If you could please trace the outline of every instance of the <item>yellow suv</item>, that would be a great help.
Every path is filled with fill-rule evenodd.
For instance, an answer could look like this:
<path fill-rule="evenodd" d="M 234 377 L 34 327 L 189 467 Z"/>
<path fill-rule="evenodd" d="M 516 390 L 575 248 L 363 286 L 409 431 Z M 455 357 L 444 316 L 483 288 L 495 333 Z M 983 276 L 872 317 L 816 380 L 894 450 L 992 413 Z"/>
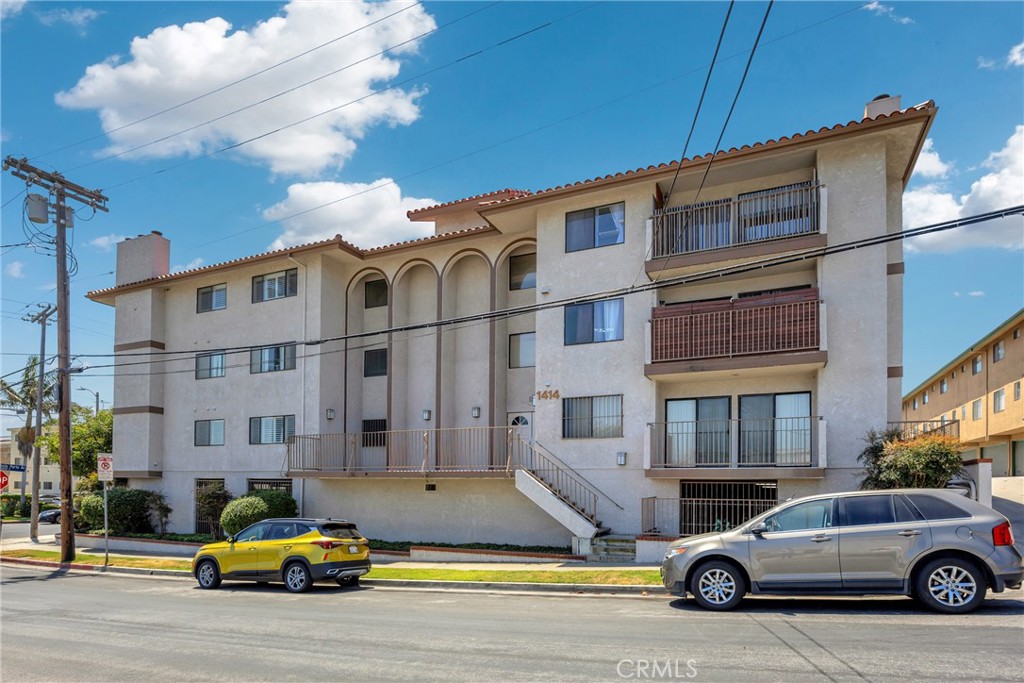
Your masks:
<path fill-rule="evenodd" d="M 198 550 L 192 562 L 192 572 L 202 589 L 216 589 L 223 579 L 256 581 L 262 583 L 281 580 L 289 591 L 298 593 L 308 590 L 313 582 L 332 579 L 342 586 L 354 586 L 371 568 L 368 542 L 351 522 L 334 519 L 287 518 L 264 520 L 250 526 L 224 541 L 205 545 Z"/>

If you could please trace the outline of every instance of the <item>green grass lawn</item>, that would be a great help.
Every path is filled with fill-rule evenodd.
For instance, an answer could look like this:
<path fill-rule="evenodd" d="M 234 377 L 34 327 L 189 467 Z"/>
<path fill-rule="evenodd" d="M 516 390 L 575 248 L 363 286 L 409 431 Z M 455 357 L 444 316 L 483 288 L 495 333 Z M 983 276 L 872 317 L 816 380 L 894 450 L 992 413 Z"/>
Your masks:
<path fill-rule="evenodd" d="M 658 570 L 606 569 L 561 571 L 543 570 L 468 570 L 452 569 L 375 567 L 366 578 L 380 579 L 439 581 L 462 581 L 488 583 L 543 583 L 566 584 L 626 585 L 661 585 Z M 152 569 L 191 570 L 190 560 L 168 560 L 139 557 L 111 556 L 111 566 L 130 567 Z M 3 551 L 0 555 L 5 557 L 43 560 L 57 562 L 61 556 L 58 552 L 28 549 Z M 80 564 L 103 565 L 103 555 L 77 553 L 75 562 Z"/>

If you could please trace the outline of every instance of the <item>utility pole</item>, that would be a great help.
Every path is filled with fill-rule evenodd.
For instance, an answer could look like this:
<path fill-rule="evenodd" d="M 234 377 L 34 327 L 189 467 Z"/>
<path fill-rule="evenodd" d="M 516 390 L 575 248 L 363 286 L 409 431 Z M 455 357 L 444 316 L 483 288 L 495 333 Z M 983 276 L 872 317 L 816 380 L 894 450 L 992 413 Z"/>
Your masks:
<path fill-rule="evenodd" d="M 72 496 L 72 483 L 70 385 L 69 288 L 67 265 L 67 238 L 66 231 L 69 226 L 69 210 L 67 204 L 68 198 L 107 213 L 107 198 L 98 190 L 91 190 L 69 181 L 60 173 L 42 170 L 28 163 L 27 159 L 7 156 L 3 163 L 4 170 L 10 169 L 15 177 L 25 180 L 27 185 L 34 185 L 46 190 L 55 198 L 51 206 L 55 212 L 57 277 L 57 327 L 58 357 L 59 451 L 61 510 L 61 562 L 72 562 L 75 557 Z M 35 216 L 30 212 L 29 219 L 35 222 L 49 222 L 47 217 Z"/>
<path fill-rule="evenodd" d="M 38 358 L 38 372 L 36 405 L 35 438 L 32 460 L 31 503 L 30 524 L 30 536 L 32 541 L 38 542 L 39 487 L 40 481 L 41 455 L 38 441 L 42 434 L 42 423 L 43 401 L 45 390 L 44 384 L 45 378 L 46 328 L 48 323 L 47 319 L 56 309 L 53 305 L 48 305 L 27 321 L 35 323 L 39 323 L 41 327 L 40 338 L 40 352 Z M 22 487 L 23 491 L 25 486 L 23 481 Z"/>

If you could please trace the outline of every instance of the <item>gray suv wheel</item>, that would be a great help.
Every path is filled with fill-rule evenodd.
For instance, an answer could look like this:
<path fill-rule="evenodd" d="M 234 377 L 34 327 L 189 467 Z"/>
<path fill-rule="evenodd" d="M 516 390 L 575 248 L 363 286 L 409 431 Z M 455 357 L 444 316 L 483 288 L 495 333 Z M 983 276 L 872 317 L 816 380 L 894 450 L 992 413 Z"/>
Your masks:
<path fill-rule="evenodd" d="M 966 613 L 977 609 L 984 600 L 987 588 L 984 576 L 973 563 L 957 558 L 940 558 L 927 563 L 918 574 L 915 587 L 915 596 L 928 607 L 936 611 L 947 613 Z"/>
<path fill-rule="evenodd" d="M 747 590 L 746 583 L 742 574 L 735 566 L 730 563 L 722 561 L 710 561 L 698 567 L 694 572 L 691 579 L 690 591 L 699 605 L 709 610 L 722 611 L 734 609 L 740 604 Z"/>

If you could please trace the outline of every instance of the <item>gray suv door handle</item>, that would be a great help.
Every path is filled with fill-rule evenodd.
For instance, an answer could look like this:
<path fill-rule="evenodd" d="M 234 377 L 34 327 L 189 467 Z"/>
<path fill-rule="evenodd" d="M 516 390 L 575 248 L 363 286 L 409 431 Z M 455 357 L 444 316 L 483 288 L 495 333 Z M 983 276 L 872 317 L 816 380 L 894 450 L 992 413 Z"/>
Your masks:
<path fill-rule="evenodd" d="M 820 535 L 812 537 L 810 540 L 813 542 L 819 543 L 831 541 L 831 536 Z"/>
<path fill-rule="evenodd" d="M 899 532 L 898 536 L 899 535 L 906 537 L 919 536 L 922 532 L 919 530 L 913 529 L 911 530 L 906 530 Z"/>

